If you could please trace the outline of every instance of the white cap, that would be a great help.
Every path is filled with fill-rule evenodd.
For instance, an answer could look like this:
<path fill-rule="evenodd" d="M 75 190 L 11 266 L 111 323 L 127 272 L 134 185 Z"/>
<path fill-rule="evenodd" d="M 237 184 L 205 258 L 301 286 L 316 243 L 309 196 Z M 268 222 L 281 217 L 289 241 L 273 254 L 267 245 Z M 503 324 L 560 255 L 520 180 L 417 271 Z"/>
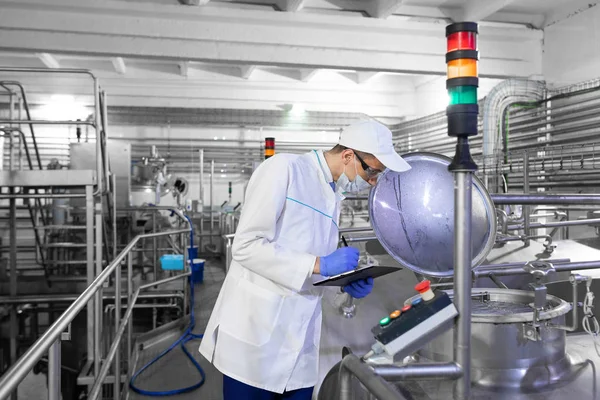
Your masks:
<path fill-rule="evenodd" d="M 395 151 L 392 140 L 392 133 L 386 126 L 373 120 L 357 122 L 347 127 L 342 131 L 339 142 L 340 145 L 359 151 L 372 154 L 387 168 L 393 171 L 402 172 L 409 170 L 412 167 L 399 155 Z"/>

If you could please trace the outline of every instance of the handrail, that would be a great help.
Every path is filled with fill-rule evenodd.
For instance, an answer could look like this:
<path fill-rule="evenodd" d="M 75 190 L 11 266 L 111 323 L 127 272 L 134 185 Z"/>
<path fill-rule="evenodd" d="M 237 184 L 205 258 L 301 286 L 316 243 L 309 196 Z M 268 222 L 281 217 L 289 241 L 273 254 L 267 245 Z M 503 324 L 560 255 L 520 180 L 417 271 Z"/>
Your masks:
<path fill-rule="evenodd" d="M 182 229 L 153 233 L 137 235 L 129 244 L 94 280 L 74 302 L 69 307 L 47 330 L 17 361 L 0 379 L 0 399 L 5 399 L 13 392 L 34 367 L 36 364 L 61 336 L 61 335 L 80 312 L 86 307 L 88 303 L 103 286 L 113 272 L 119 267 L 124 259 L 141 239 L 157 237 L 178 234 L 182 234 L 191 232 L 191 225 L 186 229 Z"/>

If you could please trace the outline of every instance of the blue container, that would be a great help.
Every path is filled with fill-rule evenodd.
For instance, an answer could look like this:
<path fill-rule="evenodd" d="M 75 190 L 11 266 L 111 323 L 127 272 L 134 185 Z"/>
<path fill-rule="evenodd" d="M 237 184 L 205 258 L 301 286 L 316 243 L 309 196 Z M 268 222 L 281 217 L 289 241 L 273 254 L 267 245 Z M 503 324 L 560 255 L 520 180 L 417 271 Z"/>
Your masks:
<path fill-rule="evenodd" d="M 161 266 L 162 270 L 179 271 L 183 271 L 184 269 L 183 255 L 179 255 L 167 254 L 169 255 L 164 255 L 160 257 Z"/>
<path fill-rule="evenodd" d="M 192 259 L 191 268 L 192 272 L 191 277 L 192 283 L 202 283 L 203 281 L 203 277 L 205 261 L 206 260 L 202 259 L 194 258 L 196 259 Z"/>

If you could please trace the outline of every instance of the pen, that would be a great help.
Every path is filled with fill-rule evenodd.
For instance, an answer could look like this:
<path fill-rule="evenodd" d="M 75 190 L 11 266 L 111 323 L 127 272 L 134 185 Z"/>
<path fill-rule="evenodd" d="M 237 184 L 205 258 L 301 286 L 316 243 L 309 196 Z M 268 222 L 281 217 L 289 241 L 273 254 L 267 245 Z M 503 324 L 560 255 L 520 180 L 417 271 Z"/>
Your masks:
<path fill-rule="evenodd" d="M 345 247 L 349 247 L 348 246 L 347 242 L 344 236 L 342 234 L 341 238 L 343 243 Z"/>

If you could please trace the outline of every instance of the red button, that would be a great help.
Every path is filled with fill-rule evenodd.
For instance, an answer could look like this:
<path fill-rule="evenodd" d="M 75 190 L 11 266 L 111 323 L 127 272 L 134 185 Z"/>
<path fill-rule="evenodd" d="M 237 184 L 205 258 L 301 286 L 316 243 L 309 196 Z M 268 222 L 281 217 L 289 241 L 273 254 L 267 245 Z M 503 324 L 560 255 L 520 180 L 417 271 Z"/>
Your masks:
<path fill-rule="evenodd" d="M 411 305 L 408 305 L 404 306 L 401 310 L 403 313 L 411 309 Z"/>
<path fill-rule="evenodd" d="M 419 292 L 419 293 L 423 293 L 429 290 L 430 288 L 430 284 L 431 284 L 429 280 L 424 280 L 415 286 L 415 290 Z"/>

